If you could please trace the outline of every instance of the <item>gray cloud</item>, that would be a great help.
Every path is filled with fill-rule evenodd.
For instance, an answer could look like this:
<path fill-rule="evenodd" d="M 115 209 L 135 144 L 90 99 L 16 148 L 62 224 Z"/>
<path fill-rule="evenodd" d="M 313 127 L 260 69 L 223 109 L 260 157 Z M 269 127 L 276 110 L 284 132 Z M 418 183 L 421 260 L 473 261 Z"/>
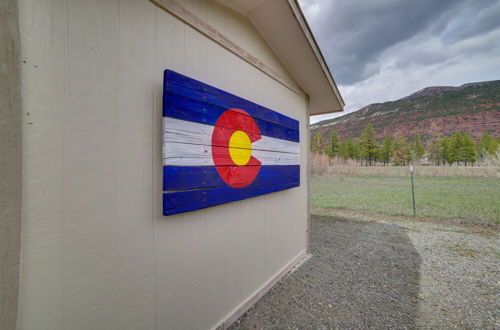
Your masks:
<path fill-rule="evenodd" d="M 334 70 L 336 77 L 341 84 L 351 84 L 364 79 L 377 72 L 377 68 L 370 67 L 370 63 L 384 50 L 413 36 L 417 33 L 426 29 L 428 25 L 452 8 L 465 0 L 384 0 L 380 1 L 366 0 L 350 1 L 339 0 L 330 2 L 312 21 L 311 23 L 326 53 L 333 54 L 329 59 Z"/>
<path fill-rule="evenodd" d="M 500 79 L 500 38 L 500 0 L 306 0 L 301 0 L 301 5 L 347 103 L 346 109 L 350 111 L 373 102 L 381 102 L 404 96 L 418 89 L 435 84 L 455 84 L 479 80 Z M 390 79 L 402 79 L 397 82 Z"/>
<path fill-rule="evenodd" d="M 482 34 L 487 33 L 499 27 L 500 17 L 500 1 L 484 8 L 479 12 L 475 18 L 457 37 L 458 40 L 473 37 Z"/>

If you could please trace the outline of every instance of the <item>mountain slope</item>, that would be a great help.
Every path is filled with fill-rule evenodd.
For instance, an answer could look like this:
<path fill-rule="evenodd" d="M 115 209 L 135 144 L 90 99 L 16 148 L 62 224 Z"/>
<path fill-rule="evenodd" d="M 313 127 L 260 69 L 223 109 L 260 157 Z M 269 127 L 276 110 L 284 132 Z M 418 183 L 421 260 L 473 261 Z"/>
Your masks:
<path fill-rule="evenodd" d="M 500 80 L 483 82 L 469 83 L 458 87 L 446 86 L 427 87 L 413 94 L 395 101 L 373 104 L 367 106 L 355 112 L 336 118 L 313 124 L 311 128 L 314 134 L 320 132 L 327 137 L 333 128 L 343 138 L 349 137 L 358 138 L 368 123 L 372 124 L 380 137 L 386 135 L 403 135 L 408 137 L 419 131 L 424 143 L 434 137 L 451 135 L 456 132 L 462 132 L 467 133 L 478 139 L 485 129 L 490 131 L 493 137 L 500 138 Z"/>

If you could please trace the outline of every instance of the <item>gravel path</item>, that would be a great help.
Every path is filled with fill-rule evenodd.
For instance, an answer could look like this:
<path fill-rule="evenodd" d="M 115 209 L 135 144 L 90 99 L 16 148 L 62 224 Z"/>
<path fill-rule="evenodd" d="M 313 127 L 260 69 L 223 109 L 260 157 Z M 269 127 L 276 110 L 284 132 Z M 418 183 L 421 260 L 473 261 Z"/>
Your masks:
<path fill-rule="evenodd" d="M 348 211 L 328 211 L 328 215 L 314 216 L 311 225 L 311 252 L 314 256 L 300 268 L 282 280 L 230 328 L 235 329 L 321 329 L 344 328 L 474 328 L 499 329 L 499 275 L 500 241 L 496 232 L 492 230 L 478 230 L 473 227 L 462 227 L 407 220 L 401 218 L 362 214 Z"/>

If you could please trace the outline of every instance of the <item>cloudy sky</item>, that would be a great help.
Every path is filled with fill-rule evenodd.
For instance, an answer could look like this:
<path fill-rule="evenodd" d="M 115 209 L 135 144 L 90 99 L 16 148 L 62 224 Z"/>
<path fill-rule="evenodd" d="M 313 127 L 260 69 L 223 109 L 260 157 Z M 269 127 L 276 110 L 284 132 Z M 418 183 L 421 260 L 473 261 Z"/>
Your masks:
<path fill-rule="evenodd" d="M 357 110 L 365 105 L 397 99 L 429 86 L 444 85 L 456 86 L 469 82 L 500 79 L 500 0 L 301 0 L 299 1 L 332 72 L 346 103 L 345 113 Z M 339 115 L 334 114 L 312 117 L 312 123 Z"/>

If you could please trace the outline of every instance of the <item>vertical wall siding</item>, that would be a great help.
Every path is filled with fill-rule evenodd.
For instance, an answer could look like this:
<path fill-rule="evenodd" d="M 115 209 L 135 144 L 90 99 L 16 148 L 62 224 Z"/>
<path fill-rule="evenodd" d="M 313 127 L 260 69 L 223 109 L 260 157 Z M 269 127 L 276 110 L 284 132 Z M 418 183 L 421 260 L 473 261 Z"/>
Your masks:
<path fill-rule="evenodd" d="M 161 95 L 163 70 L 169 68 L 246 98 L 300 120 L 301 141 L 307 141 L 307 101 L 148 1 L 126 0 L 46 0 L 38 1 L 20 0 L 21 28 L 24 117 L 23 126 L 23 228 L 19 329 L 154 329 L 203 329 L 214 326 L 304 249 L 307 214 L 306 167 L 307 145 L 303 143 L 301 148 L 301 187 L 180 215 L 162 217 Z M 229 36 L 283 75 L 287 72 L 247 21 L 237 14 L 209 1 L 185 1 L 178 1 L 192 12 Z"/>
<path fill-rule="evenodd" d="M 20 329 L 61 329 L 63 316 L 63 280 L 64 212 L 64 134 L 66 99 L 66 0 L 59 0 L 36 2 L 23 0 L 19 2 L 22 62 L 23 130 L 23 199 L 22 249 L 18 320 L 17 325 Z"/>
<path fill-rule="evenodd" d="M 22 197 L 21 185 L 22 175 L 21 167 L 22 147 L 21 119 L 22 109 L 21 99 L 20 44 L 18 6 L 16 0 L 3 0 L 0 4 L 0 43 L 1 47 L 0 58 L 0 153 L 1 157 L 0 166 L 0 217 L 0 329 L 15 329 L 16 325 L 20 268 Z"/>

